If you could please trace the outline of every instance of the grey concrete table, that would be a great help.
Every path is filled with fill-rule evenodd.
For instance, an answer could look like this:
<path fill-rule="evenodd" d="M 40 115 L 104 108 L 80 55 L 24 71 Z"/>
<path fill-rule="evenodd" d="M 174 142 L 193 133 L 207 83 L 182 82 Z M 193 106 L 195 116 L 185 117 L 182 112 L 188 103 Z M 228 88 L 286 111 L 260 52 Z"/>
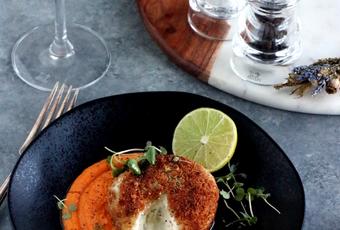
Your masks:
<path fill-rule="evenodd" d="M 203 95 L 222 102 L 235 108 L 247 115 L 268 132 L 279 144 L 291 159 L 298 171 L 304 184 L 306 199 L 306 209 L 305 220 L 303 230 L 331 230 L 340 229 L 340 131 L 339 127 L 340 117 L 306 115 L 276 110 L 245 101 L 222 92 L 200 82 L 182 71 L 172 64 L 151 39 L 141 23 L 134 0 L 67 0 L 67 6 L 69 13 L 69 21 L 87 25 L 102 35 L 107 42 L 112 55 L 112 65 L 106 77 L 93 86 L 81 92 L 78 103 L 82 103 L 100 97 L 128 92 L 168 90 L 173 91 L 184 91 Z M 47 23 L 53 21 L 53 1 L 39 0 L 0 0 L 0 181 L 11 171 L 18 157 L 18 148 L 24 140 L 36 117 L 47 94 L 29 87 L 16 77 L 11 67 L 10 58 L 10 51 L 15 41 L 23 33 L 34 26 Z M 0 206 L 0 230 L 11 229 L 7 204 Z"/>

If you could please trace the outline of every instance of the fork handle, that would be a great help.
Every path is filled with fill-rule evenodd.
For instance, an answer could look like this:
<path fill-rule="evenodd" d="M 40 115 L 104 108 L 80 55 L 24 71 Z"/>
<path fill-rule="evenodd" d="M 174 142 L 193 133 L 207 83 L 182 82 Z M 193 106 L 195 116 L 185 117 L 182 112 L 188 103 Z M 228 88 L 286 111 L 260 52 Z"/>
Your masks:
<path fill-rule="evenodd" d="M 2 204 L 7 194 L 9 182 L 11 174 L 10 174 L 6 177 L 5 181 L 2 184 L 0 188 L 0 205 Z"/>

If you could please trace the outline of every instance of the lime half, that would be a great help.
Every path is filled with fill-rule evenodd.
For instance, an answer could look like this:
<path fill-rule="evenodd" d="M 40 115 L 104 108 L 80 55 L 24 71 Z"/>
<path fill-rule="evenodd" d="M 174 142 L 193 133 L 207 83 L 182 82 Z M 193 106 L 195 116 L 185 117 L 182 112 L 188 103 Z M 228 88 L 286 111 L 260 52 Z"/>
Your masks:
<path fill-rule="evenodd" d="M 218 110 L 210 108 L 200 108 L 191 112 L 184 116 L 177 126 L 175 130 L 172 145 L 172 150 L 175 155 L 182 156 L 192 160 L 204 166 L 210 173 L 220 169 L 229 162 L 234 153 L 237 143 L 237 132 L 236 125 L 230 117 Z"/>

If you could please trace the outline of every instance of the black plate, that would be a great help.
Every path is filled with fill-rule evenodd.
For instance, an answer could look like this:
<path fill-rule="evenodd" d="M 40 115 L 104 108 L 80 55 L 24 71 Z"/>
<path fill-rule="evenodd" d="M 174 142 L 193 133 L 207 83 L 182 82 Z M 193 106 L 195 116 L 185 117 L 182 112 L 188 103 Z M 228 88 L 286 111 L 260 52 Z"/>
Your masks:
<path fill-rule="evenodd" d="M 116 150 L 121 150 L 136 147 L 143 147 L 147 140 L 152 140 L 154 144 L 166 146 L 170 150 L 173 132 L 177 124 L 183 116 L 194 109 L 201 107 L 211 107 L 223 111 L 231 117 L 237 125 L 239 137 L 238 145 L 232 162 L 239 162 L 239 169 L 248 175 L 247 182 L 249 186 L 264 186 L 271 194 L 270 200 L 283 213 L 279 215 L 271 209 L 260 202 L 254 204 L 259 219 L 255 229 L 272 230 L 296 230 L 301 229 L 304 216 L 304 190 L 298 174 L 291 162 L 280 148 L 265 132 L 249 119 L 240 113 L 225 105 L 207 98 L 187 93 L 169 92 L 149 92 L 120 95 L 104 98 L 87 103 L 78 107 L 53 123 L 41 134 L 21 157 L 15 168 L 10 184 L 8 201 L 11 219 L 14 227 L 19 230 L 46 230 L 61 229 L 59 213 L 53 195 L 60 197 L 65 197 L 68 188 L 75 178 L 88 166 L 106 157 L 108 153 L 102 149 L 104 145 Z M 214 229 L 224 229 L 222 217 L 233 218 L 232 214 L 226 211 L 222 203 L 220 202 Z"/>

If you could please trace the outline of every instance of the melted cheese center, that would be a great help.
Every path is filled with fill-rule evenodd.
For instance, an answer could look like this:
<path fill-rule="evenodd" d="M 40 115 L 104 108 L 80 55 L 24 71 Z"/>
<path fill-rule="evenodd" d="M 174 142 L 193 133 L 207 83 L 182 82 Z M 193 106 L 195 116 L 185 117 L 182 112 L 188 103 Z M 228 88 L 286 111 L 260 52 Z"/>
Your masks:
<path fill-rule="evenodd" d="M 168 203 L 167 196 L 163 194 L 160 198 L 152 202 L 144 211 L 139 214 L 133 227 L 132 230 L 161 230 L 159 229 L 166 230 L 178 230 L 179 228 L 178 224 L 177 224 L 175 219 L 171 214 L 168 207 Z"/>

